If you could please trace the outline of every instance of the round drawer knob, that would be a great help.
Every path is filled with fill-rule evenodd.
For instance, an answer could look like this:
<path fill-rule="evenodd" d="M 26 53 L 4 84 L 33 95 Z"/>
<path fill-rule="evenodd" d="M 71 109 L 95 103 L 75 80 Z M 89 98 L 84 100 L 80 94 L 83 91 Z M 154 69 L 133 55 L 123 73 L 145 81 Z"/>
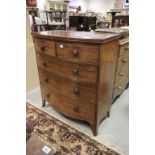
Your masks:
<path fill-rule="evenodd" d="M 79 73 L 78 69 L 74 68 L 76 69 L 73 69 L 72 73 L 74 74 L 72 75 L 78 75 Z"/>
<path fill-rule="evenodd" d="M 50 96 L 49 94 L 46 95 L 48 99 Z"/>
<path fill-rule="evenodd" d="M 45 51 L 45 46 L 41 46 L 41 50 L 44 51 Z"/>
<path fill-rule="evenodd" d="M 126 75 L 122 72 L 118 75 L 122 76 Z"/>
<path fill-rule="evenodd" d="M 74 57 L 78 57 L 79 53 L 75 48 L 72 52 L 72 54 Z"/>
<path fill-rule="evenodd" d="M 73 94 L 79 95 L 79 88 L 75 87 L 73 91 L 75 93 Z"/>
<path fill-rule="evenodd" d="M 44 81 L 47 83 L 50 81 L 46 78 Z"/>
<path fill-rule="evenodd" d="M 79 108 L 80 107 L 76 106 L 72 109 L 76 112 L 79 112 Z"/>
<path fill-rule="evenodd" d="M 124 59 L 123 58 L 122 63 L 126 63 L 127 61 L 128 60 Z"/>
<path fill-rule="evenodd" d="M 126 46 L 125 51 L 128 51 L 129 49 L 129 47 L 127 47 Z"/>
<path fill-rule="evenodd" d="M 122 86 L 120 86 L 116 87 L 120 90 L 122 90 Z"/>
<path fill-rule="evenodd" d="M 47 67 L 47 63 L 45 62 L 43 62 L 43 66 L 46 67 Z"/>

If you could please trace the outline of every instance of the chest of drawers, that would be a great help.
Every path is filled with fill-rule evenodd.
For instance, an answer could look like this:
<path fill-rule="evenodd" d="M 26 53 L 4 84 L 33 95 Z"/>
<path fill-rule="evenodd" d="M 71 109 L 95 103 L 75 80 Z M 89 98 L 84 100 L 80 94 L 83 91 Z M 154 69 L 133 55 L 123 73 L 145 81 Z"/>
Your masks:
<path fill-rule="evenodd" d="M 118 43 L 119 47 L 118 57 L 117 61 L 116 70 L 114 86 L 113 96 L 113 100 L 123 92 L 128 85 L 129 81 L 129 39 L 127 38 L 123 39 L 120 39 Z"/>
<path fill-rule="evenodd" d="M 41 93 L 43 101 L 43 106 L 45 106 L 45 101 L 51 104 L 56 110 L 65 115 L 72 118 L 87 121 L 92 129 L 94 135 L 97 135 L 97 131 L 99 123 L 106 117 L 108 116 L 113 98 L 113 91 L 114 85 L 117 60 L 119 49 L 118 44 L 118 40 L 121 36 L 117 34 L 100 33 L 90 32 L 80 32 L 58 31 L 47 31 L 43 32 L 32 33 L 36 52 L 37 63 L 40 81 Z"/>

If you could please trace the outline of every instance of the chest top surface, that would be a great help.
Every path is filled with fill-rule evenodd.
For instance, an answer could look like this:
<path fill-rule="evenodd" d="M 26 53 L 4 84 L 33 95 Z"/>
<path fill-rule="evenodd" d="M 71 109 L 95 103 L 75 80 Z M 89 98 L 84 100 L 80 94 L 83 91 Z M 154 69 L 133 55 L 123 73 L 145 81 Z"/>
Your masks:
<path fill-rule="evenodd" d="M 57 30 L 54 30 L 50 31 L 34 32 L 31 34 L 35 37 L 39 37 L 51 39 L 57 40 L 72 41 L 86 42 L 91 43 L 103 43 L 117 39 L 121 37 L 121 35 L 119 34 L 106 33 L 94 32 L 85 32 L 69 31 Z"/>

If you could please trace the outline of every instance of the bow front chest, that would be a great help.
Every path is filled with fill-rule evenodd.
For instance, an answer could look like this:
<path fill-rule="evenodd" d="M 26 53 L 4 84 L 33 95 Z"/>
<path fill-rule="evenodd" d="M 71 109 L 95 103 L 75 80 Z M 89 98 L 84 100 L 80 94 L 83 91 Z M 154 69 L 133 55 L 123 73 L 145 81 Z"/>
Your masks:
<path fill-rule="evenodd" d="M 42 105 L 45 106 L 45 101 L 52 105 L 56 110 L 65 115 L 72 118 L 87 121 L 90 125 L 94 134 L 97 135 L 97 131 L 99 123 L 107 116 L 109 115 L 110 108 L 112 103 L 113 95 L 113 91 L 115 80 L 115 76 L 118 53 L 119 52 L 118 39 L 121 38 L 119 34 L 102 33 L 92 32 L 84 32 L 62 31 L 58 31 L 54 31 L 38 32 L 32 33 L 35 47 L 40 84 L 42 99 Z"/>

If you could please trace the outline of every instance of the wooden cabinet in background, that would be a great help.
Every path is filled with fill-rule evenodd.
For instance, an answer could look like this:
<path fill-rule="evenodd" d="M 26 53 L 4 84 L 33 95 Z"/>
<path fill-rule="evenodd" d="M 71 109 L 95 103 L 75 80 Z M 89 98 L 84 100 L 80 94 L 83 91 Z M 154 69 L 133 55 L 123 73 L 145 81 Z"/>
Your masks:
<path fill-rule="evenodd" d="M 109 116 L 111 105 L 113 101 L 113 92 L 115 77 L 116 68 L 119 51 L 118 42 L 120 35 L 118 34 L 103 33 L 87 32 L 63 31 L 46 31 L 44 32 L 36 32 L 32 33 L 36 51 L 37 62 L 40 81 L 41 92 L 43 101 L 43 106 L 45 106 L 45 101 L 48 101 L 56 110 L 65 115 L 72 118 L 87 121 L 90 125 L 94 134 L 97 135 L 97 130 L 100 123 L 105 117 Z"/>
<path fill-rule="evenodd" d="M 123 38 L 125 39 L 120 40 L 118 44 L 119 44 L 119 51 L 117 63 L 115 79 L 114 87 L 113 98 L 114 99 L 118 96 L 124 91 L 127 86 L 129 82 L 129 42 L 128 38 Z"/>

